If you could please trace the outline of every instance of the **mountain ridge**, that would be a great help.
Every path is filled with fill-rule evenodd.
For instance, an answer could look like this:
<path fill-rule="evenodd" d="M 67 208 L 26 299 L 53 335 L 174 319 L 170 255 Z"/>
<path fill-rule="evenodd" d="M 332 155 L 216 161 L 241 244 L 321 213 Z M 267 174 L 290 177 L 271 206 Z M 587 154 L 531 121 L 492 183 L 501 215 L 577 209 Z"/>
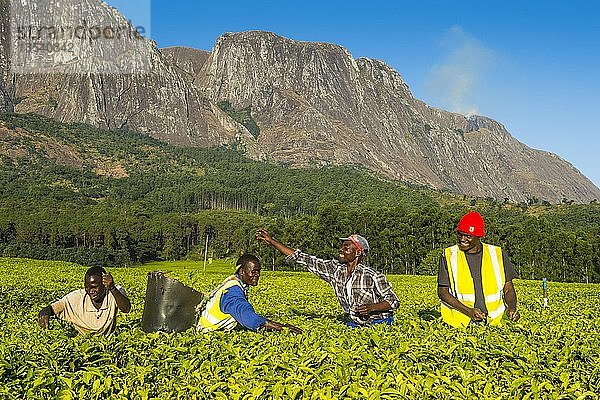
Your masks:
<path fill-rule="evenodd" d="M 0 109 L 24 113 L 33 112 L 65 122 L 83 122 L 107 129 L 128 128 L 179 146 L 210 146 L 237 143 L 254 159 L 288 163 L 297 166 L 360 164 L 389 178 L 465 194 L 521 202 L 539 199 L 555 203 L 567 200 L 587 202 L 600 198 L 600 190 L 569 163 L 549 153 L 532 149 L 515 139 L 500 123 L 481 116 L 468 117 L 431 107 L 414 97 L 399 73 L 382 61 L 362 57 L 355 60 L 348 50 L 337 44 L 295 41 L 270 32 L 249 31 L 221 34 L 210 52 L 176 46 L 159 50 L 150 39 L 136 50 L 150 61 L 149 73 L 128 75 L 90 74 L 86 75 L 10 74 L 8 60 L 0 57 L 0 89 L 8 101 L 0 102 Z M 84 6 L 93 12 L 99 0 L 84 0 Z M 6 54 L 6 35 L 0 35 L 0 54 Z M 7 33 L 6 19 L 1 19 L 0 33 Z"/>

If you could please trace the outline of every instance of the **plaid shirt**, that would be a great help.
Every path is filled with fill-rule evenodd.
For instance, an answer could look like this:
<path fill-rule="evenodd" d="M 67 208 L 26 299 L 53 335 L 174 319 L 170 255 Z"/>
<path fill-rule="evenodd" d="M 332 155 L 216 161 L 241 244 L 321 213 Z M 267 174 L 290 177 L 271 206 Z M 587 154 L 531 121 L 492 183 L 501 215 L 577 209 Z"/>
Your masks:
<path fill-rule="evenodd" d="M 398 298 L 384 274 L 364 264 L 358 264 L 350 275 L 346 278 L 347 265 L 335 260 L 324 260 L 297 250 L 286 258 L 286 262 L 294 261 L 299 264 L 305 266 L 310 271 L 329 283 L 333 288 L 342 308 L 355 323 L 363 325 L 371 323 L 376 320 L 391 316 L 399 304 Z M 390 305 L 392 310 L 384 312 L 370 314 L 366 317 L 358 314 L 358 306 L 377 303 L 386 300 Z"/>

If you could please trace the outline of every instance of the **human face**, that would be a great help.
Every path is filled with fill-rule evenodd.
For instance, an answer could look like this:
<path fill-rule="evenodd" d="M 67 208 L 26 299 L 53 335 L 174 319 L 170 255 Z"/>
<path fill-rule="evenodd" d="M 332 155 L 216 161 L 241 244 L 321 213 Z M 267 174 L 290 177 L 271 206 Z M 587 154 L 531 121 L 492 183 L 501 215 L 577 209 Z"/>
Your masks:
<path fill-rule="evenodd" d="M 341 263 L 348 263 L 353 261 L 361 254 L 355 244 L 350 240 L 345 240 L 339 250 L 339 259 Z"/>
<path fill-rule="evenodd" d="M 85 279 L 85 290 L 92 300 L 92 301 L 97 303 L 102 302 L 105 296 L 106 292 L 105 286 L 102 281 L 102 277 L 95 275 L 93 275 Z"/>
<path fill-rule="evenodd" d="M 253 262 L 249 262 L 246 266 L 242 267 L 239 272 L 239 275 L 243 283 L 252 286 L 256 286 L 258 283 L 260 277 L 261 267 L 260 263 Z"/>
<path fill-rule="evenodd" d="M 480 238 L 461 231 L 457 231 L 458 246 L 460 250 L 470 254 L 477 253 L 480 249 L 481 245 Z"/>

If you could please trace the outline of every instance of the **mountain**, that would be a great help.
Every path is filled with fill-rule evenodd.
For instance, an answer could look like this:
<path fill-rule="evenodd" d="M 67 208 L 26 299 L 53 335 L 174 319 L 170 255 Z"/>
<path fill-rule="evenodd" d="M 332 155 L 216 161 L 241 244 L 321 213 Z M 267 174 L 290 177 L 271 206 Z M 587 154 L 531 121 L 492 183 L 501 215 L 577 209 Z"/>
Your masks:
<path fill-rule="evenodd" d="M 333 44 L 294 41 L 268 32 L 251 31 L 221 34 L 211 52 L 179 47 L 160 49 L 150 40 L 144 40 L 129 52 L 147 62 L 150 68 L 143 73 L 115 74 L 92 72 L 84 74 L 61 73 L 7 74 L 10 60 L 5 56 L 0 61 L 3 81 L 0 87 L 6 98 L 4 109 L 22 113 L 33 112 L 64 122 L 77 121 L 108 129 L 128 128 L 179 146 L 209 146 L 236 143 L 255 159 L 283 162 L 300 167 L 326 165 L 362 165 L 389 178 L 458 193 L 520 202 L 547 201 L 554 203 L 564 201 L 587 202 L 600 198 L 600 190 L 569 163 L 550 153 L 532 149 L 516 140 L 500 123 L 481 116 L 467 117 L 431 107 L 414 97 L 398 72 L 380 61 L 364 58 L 354 59 L 345 48 Z M 78 3 L 86 13 L 114 20 L 115 26 L 127 23 L 118 11 L 97 0 L 86 0 Z M 80 69 L 94 71 L 94 59 L 82 59 Z M 0 52 L 7 54 L 6 35 L 2 34 Z M 3 17 L 0 33 L 6 33 L 7 20 Z"/>
<path fill-rule="evenodd" d="M 600 191 L 569 164 L 553 155 L 531 149 L 514 139 L 501 124 L 483 117 L 466 117 L 430 107 L 413 97 L 408 87 L 397 72 L 380 61 L 361 58 L 355 61 L 345 48 L 331 44 L 298 42 L 263 31 L 221 35 L 197 80 L 212 102 L 228 99 L 234 108 L 252 107 L 252 113 L 261 131 L 256 141 L 270 157 L 300 165 L 331 163 L 358 163 L 389 177 L 459 193 L 522 201 L 537 198 L 558 202 L 565 198 L 589 201 L 599 197 Z"/>
<path fill-rule="evenodd" d="M 426 208 L 436 210 L 443 204 L 466 207 L 473 199 L 423 188 L 409 187 L 401 182 L 385 180 L 364 168 L 337 166 L 298 169 L 284 165 L 252 160 L 238 150 L 226 147 L 187 147 L 175 146 L 139 133 L 122 130 L 104 130 L 82 123 L 59 123 L 52 119 L 33 114 L 0 113 L 0 230 L 9 213 L 16 220 L 37 210 L 52 209 L 71 209 L 73 205 L 80 207 L 112 207 L 118 209 L 136 204 L 153 212 L 195 213 L 210 209 L 243 211 L 270 216 L 314 215 L 325 204 L 337 202 L 341 204 L 400 209 L 408 213 L 413 210 Z M 493 203 L 487 199 L 481 199 L 481 207 Z"/>
<path fill-rule="evenodd" d="M 9 0 L 0 0 L 0 112 L 7 111 L 12 111 L 12 104 L 9 91 L 9 84 L 10 80 L 9 67 L 10 64 L 9 59 L 10 54 L 9 51 Z"/>
<path fill-rule="evenodd" d="M 363 168 L 340 166 L 299 168 L 248 159 L 239 151 L 224 146 L 213 148 L 174 146 L 139 133 L 122 130 L 104 130 L 80 123 L 65 124 L 34 114 L 0 113 L 0 256 L 65 260 L 87 265 L 121 266 L 132 262 L 193 257 L 204 250 L 206 233 L 213 232 L 209 251 L 216 257 L 236 257 L 243 252 L 250 252 L 274 263 L 272 250 L 253 240 L 253 233 L 257 227 L 265 227 L 299 247 L 324 257 L 336 254 L 339 243 L 334 239 L 350 232 L 358 232 L 366 236 L 375 250 L 369 257 L 371 263 L 391 273 L 434 273 L 441 249 L 455 242 L 453 232 L 459 217 L 474 206 L 486 217 L 486 239 L 510 249 L 511 259 L 522 278 L 597 282 L 600 278 L 600 204 L 556 205 L 511 204 L 486 198 L 474 198 L 405 185 L 398 181 L 382 180 L 380 176 Z"/>
<path fill-rule="evenodd" d="M 188 83 L 182 71 L 157 49 L 154 42 L 143 39 L 124 44 L 129 58 L 142 60 L 149 68 L 133 73 L 111 73 L 111 65 L 105 66 L 107 74 L 97 67 L 98 55 L 93 52 L 111 40 L 104 39 L 89 44 L 84 40 L 79 44 L 81 56 L 76 63 L 77 73 L 71 73 L 68 67 L 55 71 L 42 63 L 39 72 L 13 74 L 4 80 L 3 91 L 7 92 L 12 100 L 14 111 L 23 113 L 32 112 L 65 122 L 83 122 L 107 129 L 131 128 L 159 139 L 180 145 L 206 146 L 232 142 L 236 137 L 230 137 L 213 115 L 212 106 L 199 97 L 195 88 Z M 81 1 L 57 0 L 52 22 L 53 26 L 63 27 L 77 24 L 79 20 L 86 20 L 87 26 L 123 27 L 131 25 L 117 10 L 98 0 L 85 0 Z M 37 27 L 40 23 L 26 14 L 18 24 Z M 2 19 L 3 26 L 0 32 L 8 32 L 7 19 Z M 110 55 L 119 55 L 117 50 L 109 47 Z M 7 69 L 6 61 L 13 61 L 5 59 L 0 70 Z M 9 48 L 5 41 L 1 48 Z M 38 43 L 32 38 L 31 44 Z"/>

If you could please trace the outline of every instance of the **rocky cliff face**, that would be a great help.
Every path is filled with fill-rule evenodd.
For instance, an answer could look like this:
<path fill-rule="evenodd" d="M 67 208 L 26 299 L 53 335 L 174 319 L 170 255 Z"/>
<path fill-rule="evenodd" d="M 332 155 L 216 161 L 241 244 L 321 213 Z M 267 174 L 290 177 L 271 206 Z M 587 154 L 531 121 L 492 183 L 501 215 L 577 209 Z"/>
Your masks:
<path fill-rule="evenodd" d="M 204 65 L 210 54 L 209 52 L 201 50 L 185 47 L 170 47 L 168 48 L 164 48 L 160 50 L 166 61 L 170 64 L 174 66 L 189 84 L 196 86 L 196 77 Z"/>
<path fill-rule="evenodd" d="M 343 48 L 334 44 L 298 42 L 265 32 L 245 32 L 221 35 L 210 53 L 188 48 L 157 49 L 153 42 L 147 40 L 135 49 L 136 56 L 145 57 L 151 67 L 145 74 L 81 74 L 47 73 L 12 75 L 8 73 L 7 60 L 0 57 L 1 88 L 7 100 L 0 109 L 9 109 L 14 102 L 16 112 L 35 112 L 63 121 L 82 121 L 108 129 L 126 127 L 178 145 L 207 146 L 238 142 L 255 158 L 287 162 L 297 166 L 332 164 L 361 164 L 390 178 L 466 194 L 522 201 L 535 199 L 559 202 L 564 198 L 584 202 L 600 198 L 600 190 L 569 164 L 552 154 L 533 150 L 514 139 L 501 124 L 483 117 L 470 118 L 430 107 L 414 98 L 398 72 L 381 62 L 364 58 L 356 60 Z M 123 17 L 98 0 L 84 0 L 88 11 L 100 8 L 119 24 L 125 23 Z M 0 35 L 0 56 L 6 53 L 6 38 Z"/>
<path fill-rule="evenodd" d="M 10 57 L 9 38 L 10 33 L 9 28 L 9 0 L 0 0 L 0 112 L 11 111 L 13 110 L 11 97 L 10 66 L 9 55 Z"/>
<path fill-rule="evenodd" d="M 102 61 L 107 64 L 99 68 L 96 64 L 99 60 L 81 50 L 82 58 L 72 65 L 79 73 L 60 70 L 54 71 L 44 68 L 37 72 L 10 75 L 4 82 L 12 83 L 14 107 L 15 112 L 32 112 L 44 115 L 63 122 L 78 121 L 109 129 L 126 128 L 139 131 L 178 145 L 190 145 L 207 146 L 235 141 L 235 134 L 226 130 L 214 115 L 214 106 L 201 99 L 178 65 L 173 63 L 172 57 L 163 55 L 151 41 L 143 39 L 130 49 L 127 56 L 141 60 L 148 66 L 145 70 L 132 73 L 111 73 L 115 66 L 110 64 L 110 57 Z M 125 18 L 115 10 L 99 0 L 86 0 L 76 3 L 81 15 L 102 14 L 101 26 L 121 27 L 126 25 L 133 29 Z M 60 26 L 72 25 L 72 9 L 64 8 L 55 11 L 53 24 Z M 96 46 L 102 46 L 109 40 L 98 40 Z"/>
<path fill-rule="evenodd" d="M 389 177 L 459 193 L 520 201 L 542 199 L 559 203 L 563 198 L 589 201 L 600 196 L 600 190 L 569 164 L 552 154 L 531 149 L 514 139 L 501 124 L 483 117 L 470 118 L 430 107 L 413 97 L 408 87 L 397 72 L 380 61 L 363 58 L 356 60 L 343 48 L 332 44 L 297 42 L 264 31 L 221 35 L 197 79 L 197 84 L 212 102 L 228 99 L 235 108 L 252 107 L 252 113 L 260 128 L 260 134 L 256 140 L 262 150 L 272 158 L 300 165 L 334 163 L 354 163 L 364 165 Z"/>

